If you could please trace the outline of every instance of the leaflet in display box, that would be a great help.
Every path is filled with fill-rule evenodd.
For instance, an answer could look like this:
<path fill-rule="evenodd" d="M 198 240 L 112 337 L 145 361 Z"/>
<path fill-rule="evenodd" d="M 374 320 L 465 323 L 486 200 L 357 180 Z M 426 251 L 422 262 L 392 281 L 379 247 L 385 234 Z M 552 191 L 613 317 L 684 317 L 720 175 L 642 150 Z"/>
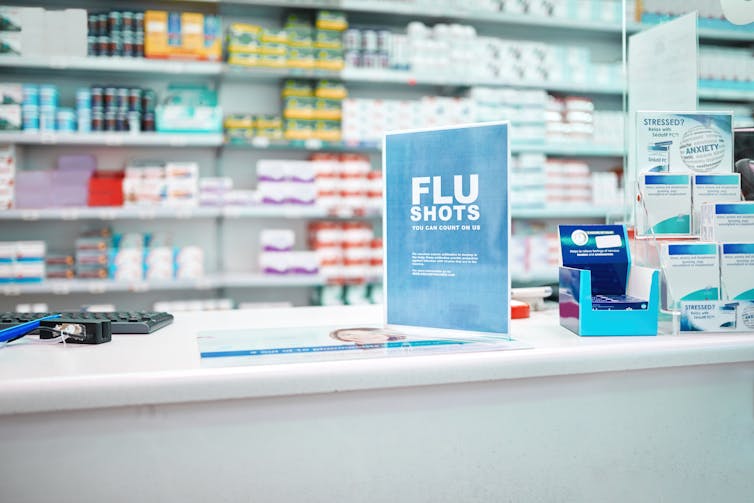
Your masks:
<path fill-rule="evenodd" d="M 659 297 L 658 270 L 637 266 L 631 266 L 630 251 L 625 227 L 621 225 L 560 225 L 559 230 L 563 265 L 559 270 L 559 295 L 560 325 L 581 336 L 651 336 L 657 334 Z"/>

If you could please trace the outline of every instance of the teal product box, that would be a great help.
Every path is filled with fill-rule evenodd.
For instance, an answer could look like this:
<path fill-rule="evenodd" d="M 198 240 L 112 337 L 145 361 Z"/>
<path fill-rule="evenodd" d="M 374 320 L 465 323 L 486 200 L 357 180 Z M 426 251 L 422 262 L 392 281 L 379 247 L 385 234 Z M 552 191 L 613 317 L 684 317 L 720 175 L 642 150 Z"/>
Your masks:
<path fill-rule="evenodd" d="M 662 307 L 668 310 L 678 310 L 682 301 L 719 300 L 720 278 L 718 254 L 718 247 L 716 243 L 684 242 L 682 243 L 662 243 L 660 259 L 663 272 L 662 295 Z"/>
<path fill-rule="evenodd" d="M 691 177 L 687 174 L 670 174 L 642 173 L 640 177 L 640 198 L 636 215 L 637 236 L 688 236 L 691 231 Z"/>
<path fill-rule="evenodd" d="M 733 113 L 724 111 L 718 112 L 698 112 L 638 111 L 636 115 L 636 159 L 637 173 L 652 172 L 703 173 L 728 173 L 733 171 Z"/>
<path fill-rule="evenodd" d="M 217 92 L 202 86 L 188 85 L 177 85 L 171 84 L 168 88 L 166 95 L 156 109 L 156 128 L 159 132 L 182 133 L 222 133 L 222 110 L 217 104 Z"/>
<path fill-rule="evenodd" d="M 701 214 L 701 225 L 700 234 L 702 240 L 721 243 L 728 242 L 754 242 L 754 202 L 741 202 L 719 203 L 706 203 L 702 205 Z"/>
<path fill-rule="evenodd" d="M 560 324 L 580 336 L 644 336 L 657 334 L 659 299 L 658 270 L 631 265 L 630 252 L 625 225 L 560 225 L 559 230 L 563 266 L 559 270 L 559 302 Z"/>
<path fill-rule="evenodd" d="M 754 242 L 747 243 L 724 243 L 720 245 L 720 283 L 722 300 L 745 300 L 754 301 Z"/>
<path fill-rule="evenodd" d="M 737 202 L 741 200 L 741 175 L 738 173 L 727 173 L 723 174 L 696 174 L 692 175 L 692 233 L 696 235 L 700 235 L 701 225 L 701 208 L 704 203 L 727 202 Z"/>

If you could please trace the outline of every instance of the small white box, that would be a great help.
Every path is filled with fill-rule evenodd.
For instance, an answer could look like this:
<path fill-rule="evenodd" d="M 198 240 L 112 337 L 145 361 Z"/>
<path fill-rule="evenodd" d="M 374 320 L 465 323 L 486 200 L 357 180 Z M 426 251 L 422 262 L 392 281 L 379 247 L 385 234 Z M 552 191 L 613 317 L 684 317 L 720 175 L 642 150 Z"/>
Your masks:
<path fill-rule="evenodd" d="M 722 300 L 754 300 L 754 242 L 747 243 L 724 243 L 720 245 L 720 276 L 721 296 Z"/>
<path fill-rule="evenodd" d="M 689 174 L 665 174 L 641 173 L 640 178 L 641 200 L 643 204 L 639 204 L 637 208 L 637 235 L 641 236 L 652 235 L 689 235 L 691 231 L 691 179 Z"/>
<path fill-rule="evenodd" d="M 262 250 L 276 252 L 285 251 L 289 251 L 293 248 L 295 240 L 295 231 L 288 229 L 263 229 L 260 234 L 260 242 Z"/>
<path fill-rule="evenodd" d="M 706 203 L 702 205 L 701 240 L 722 243 L 727 242 L 754 242 L 754 202 L 731 202 L 729 203 Z"/>
<path fill-rule="evenodd" d="M 679 300 L 719 300 L 720 279 L 718 253 L 718 248 L 716 243 L 686 242 L 682 243 L 663 243 L 660 257 L 663 273 L 663 307 L 677 310 Z"/>
<path fill-rule="evenodd" d="M 693 234 L 699 234 L 701 227 L 701 208 L 704 203 L 725 202 L 736 202 L 741 200 L 741 177 L 739 173 L 726 173 L 724 174 L 694 174 L 692 180 L 692 194 L 693 216 L 692 220 L 693 228 Z"/>

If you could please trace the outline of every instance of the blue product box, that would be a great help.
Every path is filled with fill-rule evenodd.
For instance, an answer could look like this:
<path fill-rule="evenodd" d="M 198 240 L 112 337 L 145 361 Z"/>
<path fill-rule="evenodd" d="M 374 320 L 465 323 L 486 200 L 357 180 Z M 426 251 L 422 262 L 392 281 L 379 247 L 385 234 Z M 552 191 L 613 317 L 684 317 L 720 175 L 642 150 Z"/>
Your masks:
<path fill-rule="evenodd" d="M 580 336 L 656 335 L 659 301 L 658 270 L 631 265 L 630 254 L 625 226 L 619 225 L 560 225 L 559 230 L 563 264 L 559 272 L 560 300 L 560 324 Z"/>

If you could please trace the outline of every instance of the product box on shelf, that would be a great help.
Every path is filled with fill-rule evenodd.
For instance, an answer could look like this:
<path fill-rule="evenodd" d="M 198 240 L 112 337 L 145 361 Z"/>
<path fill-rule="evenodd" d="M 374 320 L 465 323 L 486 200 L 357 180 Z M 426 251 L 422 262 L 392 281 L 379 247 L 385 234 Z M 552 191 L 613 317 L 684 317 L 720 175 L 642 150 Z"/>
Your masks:
<path fill-rule="evenodd" d="M 183 13 L 151 10 L 147 10 L 144 17 L 145 29 L 144 52 L 146 57 L 162 59 L 188 59 L 214 61 L 220 61 L 222 53 L 222 39 L 220 18 L 212 15 L 188 12 Z"/>
<path fill-rule="evenodd" d="M 681 243 L 662 243 L 660 259 L 663 272 L 663 294 L 662 302 L 663 308 L 671 310 L 678 309 L 681 301 L 718 300 L 720 289 L 720 277 L 718 247 L 716 243 L 692 242 Z"/>
<path fill-rule="evenodd" d="M 632 265 L 626 230 L 623 225 L 560 225 L 559 230 L 562 264 L 559 271 L 560 303 L 560 325 L 581 336 L 653 335 L 657 335 L 659 297 L 658 270 Z"/>
<path fill-rule="evenodd" d="M 721 300 L 745 300 L 754 301 L 754 242 L 746 243 L 721 243 L 720 248 L 720 282 Z"/>
<path fill-rule="evenodd" d="M 223 121 L 221 108 L 217 104 L 217 92 L 203 86 L 170 84 L 165 97 L 156 109 L 156 125 L 157 131 L 179 133 L 221 133 Z"/>
<path fill-rule="evenodd" d="M 691 231 L 691 178 L 689 174 L 673 174 L 644 173 L 640 174 L 640 199 L 637 208 L 636 224 L 637 236 L 655 235 L 672 236 L 689 235 Z"/>
<path fill-rule="evenodd" d="M 703 204 L 701 210 L 701 237 L 702 241 L 719 242 L 729 242 L 754 241 L 754 200 L 745 202 L 711 203 Z"/>
<path fill-rule="evenodd" d="M 638 172 L 723 173 L 731 172 L 733 168 L 733 114 L 729 112 L 684 112 L 638 111 L 636 115 L 636 162 Z"/>
<path fill-rule="evenodd" d="M 694 174 L 692 177 L 692 199 L 693 209 L 692 222 L 693 226 L 692 233 L 696 235 L 700 235 L 701 223 L 701 208 L 704 203 L 725 202 L 736 202 L 741 200 L 741 175 L 738 173 L 727 173 L 725 174 Z"/>

